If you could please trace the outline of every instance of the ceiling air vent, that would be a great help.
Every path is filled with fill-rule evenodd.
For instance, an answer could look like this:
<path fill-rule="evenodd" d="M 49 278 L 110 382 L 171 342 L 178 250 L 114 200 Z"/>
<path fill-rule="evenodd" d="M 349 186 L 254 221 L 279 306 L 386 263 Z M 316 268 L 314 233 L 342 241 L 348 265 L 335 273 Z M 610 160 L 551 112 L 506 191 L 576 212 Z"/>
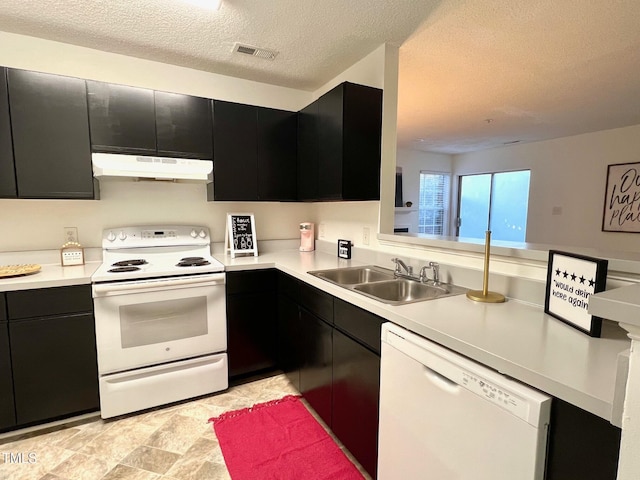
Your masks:
<path fill-rule="evenodd" d="M 239 43 L 236 43 L 233 51 L 239 53 L 257 57 L 270 60 L 274 60 L 278 53 L 278 52 L 248 45 L 244 45 Z"/>

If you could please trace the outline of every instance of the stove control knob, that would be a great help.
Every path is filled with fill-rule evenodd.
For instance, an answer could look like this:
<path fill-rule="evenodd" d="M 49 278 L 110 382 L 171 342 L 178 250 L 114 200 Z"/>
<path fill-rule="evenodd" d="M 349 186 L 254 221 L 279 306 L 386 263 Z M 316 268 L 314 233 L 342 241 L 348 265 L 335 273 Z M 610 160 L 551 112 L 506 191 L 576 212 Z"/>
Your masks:
<path fill-rule="evenodd" d="M 125 232 L 121 231 L 118 235 L 118 238 L 123 241 L 127 238 L 127 234 Z"/>
<path fill-rule="evenodd" d="M 198 234 L 197 233 L 195 229 L 192 229 L 190 233 L 190 235 L 192 238 L 196 238 Z"/>
<path fill-rule="evenodd" d="M 205 231 L 204 230 L 200 230 L 199 234 L 197 235 L 201 238 L 206 238 L 207 235 Z"/>
<path fill-rule="evenodd" d="M 116 235 L 112 232 L 110 231 L 107 236 L 107 240 L 110 242 L 111 242 L 115 241 L 116 237 Z"/>

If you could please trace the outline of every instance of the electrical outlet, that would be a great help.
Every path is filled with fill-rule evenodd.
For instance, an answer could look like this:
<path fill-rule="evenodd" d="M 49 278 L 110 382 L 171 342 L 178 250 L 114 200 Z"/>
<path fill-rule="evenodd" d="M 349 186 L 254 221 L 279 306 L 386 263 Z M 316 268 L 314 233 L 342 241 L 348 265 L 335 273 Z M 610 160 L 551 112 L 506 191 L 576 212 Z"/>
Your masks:
<path fill-rule="evenodd" d="M 78 243 L 78 231 L 77 227 L 64 227 L 64 241 L 65 243 L 69 242 L 73 242 Z"/>
<path fill-rule="evenodd" d="M 362 233 L 362 241 L 363 245 L 369 245 L 370 235 L 369 227 L 364 227 Z"/>
<path fill-rule="evenodd" d="M 324 223 L 320 223 L 319 225 L 319 229 L 318 238 L 324 238 L 325 236 L 325 225 Z"/>

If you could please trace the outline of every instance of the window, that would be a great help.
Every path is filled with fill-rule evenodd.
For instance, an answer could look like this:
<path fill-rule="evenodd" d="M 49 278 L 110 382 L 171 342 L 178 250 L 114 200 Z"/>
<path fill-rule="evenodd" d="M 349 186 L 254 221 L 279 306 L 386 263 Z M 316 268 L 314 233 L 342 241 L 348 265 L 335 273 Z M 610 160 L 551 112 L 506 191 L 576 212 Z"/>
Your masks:
<path fill-rule="evenodd" d="M 420 176 L 419 215 L 418 232 L 423 233 L 437 235 L 448 235 L 449 201 L 449 193 L 450 177 L 449 173 L 421 171 Z"/>
<path fill-rule="evenodd" d="M 460 190 L 458 210 L 458 236 L 470 238 L 484 238 L 486 230 L 491 230 L 493 239 L 508 241 L 524 242 L 526 237 L 526 229 L 530 176 L 530 170 L 507 172 L 460 176 Z"/>

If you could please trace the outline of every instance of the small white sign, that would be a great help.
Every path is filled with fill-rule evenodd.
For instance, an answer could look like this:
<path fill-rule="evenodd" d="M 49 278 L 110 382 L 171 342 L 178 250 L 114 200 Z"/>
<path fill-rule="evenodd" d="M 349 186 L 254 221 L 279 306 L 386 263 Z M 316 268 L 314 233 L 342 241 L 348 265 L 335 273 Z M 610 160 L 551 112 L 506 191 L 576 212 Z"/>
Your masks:
<path fill-rule="evenodd" d="M 235 258 L 237 254 L 253 254 L 253 256 L 258 256 L 256 232 L 254 215 L 250 213 L 227 213 L 227 219 L 225 237 L 225 253 L 229 252 L 232 258 Z"/>
<path fill-rule="evenodd" d="M 588 314 L 588 307 L 591 294 L 605 290 L 608 260 L 597 259 L 569 253 L 551 250 L 549 254 L 545 304 L 545 312 L 559 319 L 592 336 L 600 336 L 601 324 L 601 319 Z"/>

